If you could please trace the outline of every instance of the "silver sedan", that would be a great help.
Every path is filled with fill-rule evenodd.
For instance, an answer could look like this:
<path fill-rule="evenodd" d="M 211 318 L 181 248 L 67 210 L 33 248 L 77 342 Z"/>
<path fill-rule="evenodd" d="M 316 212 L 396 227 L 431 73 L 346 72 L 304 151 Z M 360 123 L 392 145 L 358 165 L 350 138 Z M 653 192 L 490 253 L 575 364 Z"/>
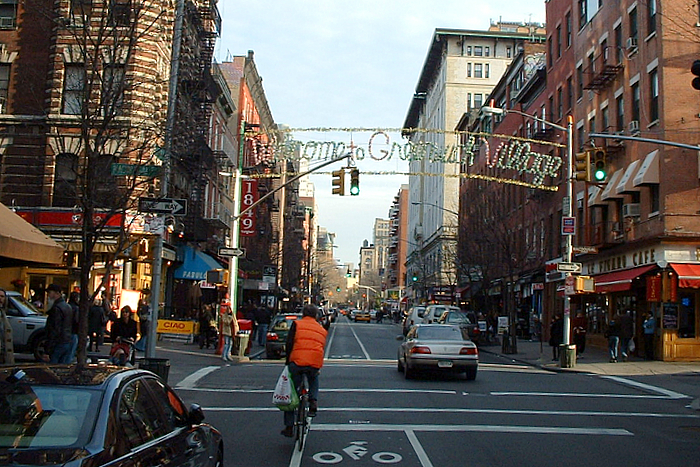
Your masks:
<path fill-rule="evenodd" d="M 417 325 L 411 328 L 405 338 L 399 336 L 402 342 L 398 350 L 398 372 L 404 372 L 406 379 L 411 379 L 418 370 L 435 370 L 466 373 L 467 380 L 474 380 L 477 374 L 478 364 L 478 348 L 469 338 L 467 330 L 454 325 L 429 324 L 431 325 Z"/>

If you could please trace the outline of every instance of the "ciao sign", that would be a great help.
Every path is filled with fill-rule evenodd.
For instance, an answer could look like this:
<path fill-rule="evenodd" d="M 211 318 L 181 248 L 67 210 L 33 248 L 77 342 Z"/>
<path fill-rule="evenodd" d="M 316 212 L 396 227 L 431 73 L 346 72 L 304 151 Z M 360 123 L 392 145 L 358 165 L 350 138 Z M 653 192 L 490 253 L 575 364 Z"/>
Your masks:
<path fill-rule="evenodd" d="M 158 320 L 157 333 L 170 334 L 194 334 L 194 328 L 195 322 L 191 321 L 162 320 Z"/>

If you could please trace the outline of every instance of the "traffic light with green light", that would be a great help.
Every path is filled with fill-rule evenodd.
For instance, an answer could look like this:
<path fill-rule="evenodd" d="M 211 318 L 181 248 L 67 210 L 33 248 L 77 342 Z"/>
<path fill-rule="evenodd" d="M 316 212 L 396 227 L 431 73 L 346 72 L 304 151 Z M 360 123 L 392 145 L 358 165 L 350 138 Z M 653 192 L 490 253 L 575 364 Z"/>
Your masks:
<path fill-rule="evenodd" d="M 601 149 L 595 149 L 593 152 L 593 179 L 597 182 L 602 182 L 606 181 L 608 169 L 607 164 L 607 155 L 605 150 Z"/>
<path fill-rule="evenodd" d="M 332 189 L 332 194 L 338 194 L 344 197 L 345 191 L 345 173 L 344 169 L 340 169 L 332 172 L 333 177 L 332 184 L 333 188 Z"/>
<path fill-rule="evenodd" d="M 419 281 L 418 280 L 418 278 L 417 274 L 414 274 L 412 277 L 412 281 L 415 282 Z"/>
<path fill-rule="evenodd" d="M 578 153 L 575 155 L 574 172 L 574 179 L 580 181 L 591 181 L 591 157 L 589 151 L 586 151 L 582 153 Z"/>
<path fill-rule="evenodd" d="M 355 196 L 359 195 L 360 191 L 359 184 L 359 176 L 360 172 L 358 168 L 353 168 L 350 173 L 350 195 Z"/>

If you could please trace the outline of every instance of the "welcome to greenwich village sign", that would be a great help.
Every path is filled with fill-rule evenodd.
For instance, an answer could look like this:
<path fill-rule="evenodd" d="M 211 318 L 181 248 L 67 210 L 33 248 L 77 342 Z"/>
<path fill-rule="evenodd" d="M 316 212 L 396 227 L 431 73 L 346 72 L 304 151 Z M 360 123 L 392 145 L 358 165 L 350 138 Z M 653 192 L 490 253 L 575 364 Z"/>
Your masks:
<path fill-rule="evenodd" d="M 396 129 L 345 129 L 318 128 L 314 129 L 293 129 L 285 130 L 288 134 L 284 141 L 271 143 L 268 153 L 278 160 L 292 160 L 325 161 L 345 155 L 352 150 L 355 160 L 363 160 L 369 158 L 378 161 L 389 161 L 395 158 L 406 161 L 424 161 L 465 164 L 470 167 L 474 165 L 483 147 L 486 165 L 490 168 L 515 171 L 519 174 L 532 175 L 531 184 L 542 187 L 547 176 L 555 178 L 563 163 L 561 157 L 534 151 L 531 144 L 564 147 L 563 145 L 546 141 L 539 141 L 505 135 L 461 132 L 441 132 L 452 135 L 465 135 L 464 143 L 441 145 L 431 142 L 415 142 L 409 141 L 402 143 L 391 140 L 389 133 L 400 133 L 406 130 Z M 301 141 L 293 139 L 290 133 L 299 131 L 312 132 L 373 132 L 365 145 L 348 144 L 340 141 L 323 141 L 317 140 Z M 415 133 L 435 133 L 437 130 L 409 130 Z M 500 142 L 493 149 L 488 140 Z"/>

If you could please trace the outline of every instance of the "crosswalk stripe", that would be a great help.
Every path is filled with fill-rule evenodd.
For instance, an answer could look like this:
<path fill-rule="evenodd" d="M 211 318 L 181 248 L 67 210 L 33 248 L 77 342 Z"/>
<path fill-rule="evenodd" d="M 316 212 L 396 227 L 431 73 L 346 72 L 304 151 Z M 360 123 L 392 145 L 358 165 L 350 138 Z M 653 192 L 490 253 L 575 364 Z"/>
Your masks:
<path fill-rule="evenodd" d="M 484 432 L 507 433 L 552 434 L 589 435 L 618 436 L 634 436 L 633 432 L 623 429 L 605 428 L 564 427 L 542 426 L 496 425 L 423 425 L 363 424 L 359 425 L 353 424 L 315 424 L 311 426 L 311 431 L 359 431 L 363 432 L 372 431 L 378 432 L 385 431 L 443 432 Z"/>

